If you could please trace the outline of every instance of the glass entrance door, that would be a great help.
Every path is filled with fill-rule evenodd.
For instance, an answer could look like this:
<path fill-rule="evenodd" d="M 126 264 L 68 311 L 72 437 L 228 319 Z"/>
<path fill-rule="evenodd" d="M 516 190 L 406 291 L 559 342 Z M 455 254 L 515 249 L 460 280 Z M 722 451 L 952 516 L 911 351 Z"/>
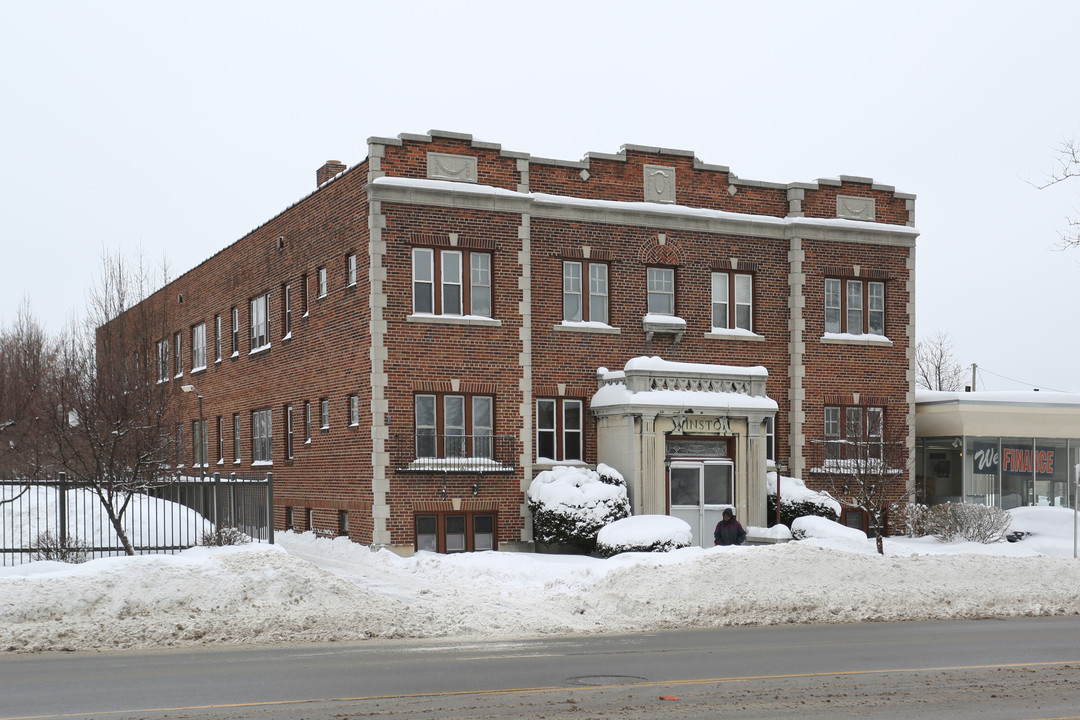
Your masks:
<path fill-rule="evenodd" d="M 670 515 L 684 520 L 691 526 L 694 544 L 703 547 L 713 547 L 713 529 L 721 519 L 723 508 L 734 507 L 734 474 L 733 463 L 729 461 L 677 461 L 672 463 L 670 470 Z"/>

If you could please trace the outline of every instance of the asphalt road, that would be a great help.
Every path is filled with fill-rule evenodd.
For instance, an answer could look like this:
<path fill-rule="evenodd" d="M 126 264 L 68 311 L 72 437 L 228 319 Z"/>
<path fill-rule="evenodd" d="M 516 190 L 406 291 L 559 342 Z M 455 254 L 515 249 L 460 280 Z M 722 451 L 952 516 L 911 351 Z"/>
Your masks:
<path fill-rule="evenodd" d="M 743 628 L 613 636 L 562 637 L 519 641 L 382 641 L 362 644 L 183 650 L 137 653 L 10 655 L 0 657 L 0 720 L 63 718 L 127 719 L 206 718 L 289 720 L 317 718 L 692 718 L 835 718 L 995 720 L 1080 719 L 1080 617 L 977 621 Z"/>

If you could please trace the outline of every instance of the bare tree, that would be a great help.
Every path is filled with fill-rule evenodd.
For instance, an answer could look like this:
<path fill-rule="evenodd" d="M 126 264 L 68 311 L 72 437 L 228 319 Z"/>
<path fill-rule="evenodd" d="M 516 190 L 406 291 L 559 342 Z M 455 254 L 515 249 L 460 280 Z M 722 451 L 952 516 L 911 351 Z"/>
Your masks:
<path fill-rule="evenodd" d="M 874 534 L 878 554 L 884 554 L 883 539 L 889 517 L 913 498 L 915 489 L 911 461 L 904 425 L 894 422 L 886 425 L 883 409 L 870 407 L 837 407 L 840 417 L 826 418 L 826 426 L 833 424 L 836 433 L 819 442 L 823 445 L 823 468 L 832 495 L 844 506 L 862 511 L 868 519 L 869 530 Z"/>
<path fill-rule="evenodd" d="M 43 383 L 52 359 L 50 344 L 43 328 L 32 315 L 29 300 L 24 300 L 18 312 L 14 325 L 0 330 L 0 479 L 26 481 L 40 476 L 43 471 L 42 442 Z"/>
<path fill-rule="evenodd" d="M 965 370 L 955 359 L 952 342 L 947 332 L 939 330 L 934 336 L 918 341 L 915 349 L 916 365 L 916 385 L 929 390 L 958 391 L 964 388 Z"/>
<path fill-rule="evenodd" d="M 139 303 L 153 291 L 152 274 L 141 259 L 133 268 L 119 256 L 103 256 L 99 283 L 88 294 L 88 316 L 84 327 L 74 326 L 62 337 L 57 352 L 57 365 L 48 385 L 50 444 L 58 469 L 67 472 L 71 479 L 92 489 L 104 507 L 113 528 L 128 554 L 135 554 L 122 520 L 134 495 L 170 480 L 178 454 L 179 427 L 176 411 L 176 397 L 167 353 L 169 342 L 165 299 Z"/>
<path fill-rule="evenodd" d="M 1057 150 L 1057 157 L 1050 171 L 1047 175 L 1047 182 L 1034 186 L 1039 189 L 1044 189 L 1064 182 L 1073 178 L 1080 177 L 1080 144 L 1075 140 L 1063 140 Z M 1080 247 L 1080 218 L 1067 218 L 1068 229 L 1059 233 L 1059 249 L 1064 249 Z"/>

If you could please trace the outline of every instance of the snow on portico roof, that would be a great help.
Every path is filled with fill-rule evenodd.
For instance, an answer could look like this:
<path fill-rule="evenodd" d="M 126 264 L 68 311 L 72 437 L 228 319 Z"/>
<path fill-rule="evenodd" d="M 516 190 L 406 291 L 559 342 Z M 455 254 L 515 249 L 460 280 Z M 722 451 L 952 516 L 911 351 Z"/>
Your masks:
<path fill-rule="evenodd" d="M 591 409 L 632 406 L 690 408 L 702 411 L 728 411 L 732 409 L 776 412 L 779 404 L 764 393 L 764 384 L 769 372 L 763 366 L 743 367 L 687 363 L 666 361 L 658 357 L 637 357 L 629 360 L 621 371 L 611 371 L 602 367 L 596 372 L 602 385 L 593 396 L 590 403 Z M 646 383 L 641 382 L 642 378 L 649 379 Z"/>

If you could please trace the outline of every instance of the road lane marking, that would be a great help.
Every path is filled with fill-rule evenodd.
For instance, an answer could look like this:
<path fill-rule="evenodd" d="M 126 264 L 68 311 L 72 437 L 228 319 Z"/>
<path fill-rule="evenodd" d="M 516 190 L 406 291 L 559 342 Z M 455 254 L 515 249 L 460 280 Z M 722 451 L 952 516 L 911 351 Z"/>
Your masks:
<path fill-rule="evenodd" d="M 168 707 L 115 710 L 98 710 L 87 712 L 0 717 L 0 720 L 58 720 L 90 716 L 105 716 L 144 713 L 159 713 L 218 709 L 251 708 L 335 702 L 359 702 L 385 700 L 468 696 L 494 696 L 516 694 L 563 692 L 580 693 L 586 691 L 655 687 L 676 685 L 683 686 L 709 684 L 722 684 L 751 681 L 827 677 L 842 677 L 885 674 L 1044 667 L 1080 664 L 1080 660 L 1073 660 L 1000 664 L 946 666 L 917 668 L 893 668 L 889 669 L 755 675 L 678 680 L 650 681 L 627 684 L 584 686 L 549 686 L 480 690 L 472 690 L 324 698 L 316 698 Z M 1027 718 L 1023 720 L 1080 720 L 1080 715 L 1049 718 Z"/>

